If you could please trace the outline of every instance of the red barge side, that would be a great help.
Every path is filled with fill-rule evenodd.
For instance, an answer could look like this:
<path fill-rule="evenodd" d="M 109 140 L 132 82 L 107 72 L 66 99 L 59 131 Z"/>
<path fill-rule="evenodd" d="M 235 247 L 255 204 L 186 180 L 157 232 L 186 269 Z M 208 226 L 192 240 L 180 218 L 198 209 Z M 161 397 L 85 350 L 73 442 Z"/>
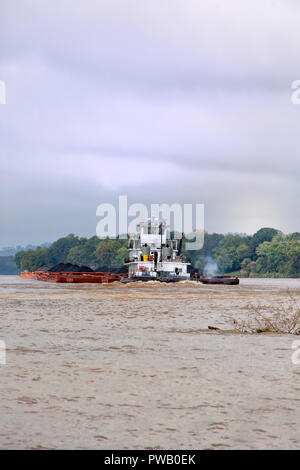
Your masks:
<path fill-rule="evenodd" d="M 116 281 L 120 281 L 122 278 L 127 277 L 127 274 L 119 274 L 107 272 L 61 272 L 57 273 L 53 272 L 37 271 L 32 272 L 24 272 L 20 274 L 20 277 L 24 279 L 31 279 L 49 282 L 64 283 L 110 283 Z"/>

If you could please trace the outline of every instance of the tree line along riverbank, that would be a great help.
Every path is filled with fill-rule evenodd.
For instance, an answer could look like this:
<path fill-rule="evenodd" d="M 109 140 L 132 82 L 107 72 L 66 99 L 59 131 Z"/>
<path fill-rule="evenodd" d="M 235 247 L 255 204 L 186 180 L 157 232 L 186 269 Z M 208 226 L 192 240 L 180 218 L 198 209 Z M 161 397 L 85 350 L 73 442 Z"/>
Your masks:
<path fill-rule="evenodd" d="M 186 260 L 190 261 L 193 267 L 202 273 L 213 268 L 213 274 L 236 274 L 242 277 L 300 277 L 300 233 L 285 234 L 273 228 L 262 228 L 253 235 L 228 234 L 224 235 L 215 233 L 211 234 L 205 233 L 204 244 L 202 250 L 188 251 L 183 248 L 183 255 Z M 80 237 L 70 233 L 68 236 L 60 238 L 48 247 L 42 246 L 35 249 L 21 250 L 12 257 L 0 257 L 0 269 L 0 274 L 14 274 L 19 271 L 33 271 L 45 266 L 53 266 L 59 263 L 70 263 L 88 266 L 93 270 L 102 265 L 111 268 L 117 268 L 122 266 L 127 256 L 127 240 L 121 239 L 109 239 L 101 240 L 96 236 L 90 238 Z M 11 258 L 5 260 L 1 258 Z"/>

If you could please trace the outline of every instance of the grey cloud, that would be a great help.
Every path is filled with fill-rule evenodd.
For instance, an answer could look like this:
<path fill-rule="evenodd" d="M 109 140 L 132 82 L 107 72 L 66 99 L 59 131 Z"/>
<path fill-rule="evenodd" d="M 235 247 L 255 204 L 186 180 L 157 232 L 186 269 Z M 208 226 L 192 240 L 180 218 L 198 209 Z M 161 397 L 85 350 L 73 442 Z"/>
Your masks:
<path fill-rule="evenodd" d="M 7 105 L 0 107 L 0 169 L 3 181 L 1 192 L 2 199 L 0 244 L 50 241 L 63 232 L 91 233 L 95 224 L 95 208 L 103 200 L 116 202 L 118 193 L 127 193 L 133 202 L 206 202 L 207 230 L 252 232 L 262 225 L 273 225 L 288 231 L 299 230 L 299 210 L 296 202 L 300 196 L 297 182 L 300 176 L 299 145 L 300 106 L 292 106 L 290 99 L 292 81 L 299 78 L 300 5 L 292 1 L 199 2 L 195 0 L 127 1 L 66 0 L 53 2 L 28 0 L 2 1 L 0 27 L 0 77 L 7 83 Z"/>

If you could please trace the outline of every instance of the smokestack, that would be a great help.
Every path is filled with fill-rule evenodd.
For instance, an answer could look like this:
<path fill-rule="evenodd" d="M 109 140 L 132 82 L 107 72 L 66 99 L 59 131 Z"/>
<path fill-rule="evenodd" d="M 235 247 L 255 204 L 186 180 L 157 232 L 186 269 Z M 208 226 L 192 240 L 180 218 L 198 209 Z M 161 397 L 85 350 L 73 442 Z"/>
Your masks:
<path fill-rule="evenodd" d="M 180 239 L 178 252 L 178 256 L 182 255 L 181 254 L 183 245 L 184 233 L 182 233 L 182 238 Z"/>

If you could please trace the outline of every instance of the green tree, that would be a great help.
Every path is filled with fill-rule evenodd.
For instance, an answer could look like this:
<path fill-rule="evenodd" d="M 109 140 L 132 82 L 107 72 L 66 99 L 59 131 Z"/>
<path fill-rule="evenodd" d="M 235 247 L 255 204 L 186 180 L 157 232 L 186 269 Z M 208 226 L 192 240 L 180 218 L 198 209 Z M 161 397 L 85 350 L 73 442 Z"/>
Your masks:
<path fill-rule="evenodd" d="M 236 251 L 238 258 L 240 263 L 245 259 L 250 257 L 251 253 L 250 247 L 244 242 L 241 243 L 241 244 L 237 246 Z"/>
<path fill-rule="evenodd" d="M 36 257 L 35 250 L 26 250 L 20 262 L 20 267 L 22 271 L 32 271 L 36 270 Z"/>
<path fill-rule="evenodd" d="M 257 256 L 257 247 L 264 242 L 271 242 L 274 236 L 276 236 L 279 232 L 279 231 L 273 228 L 262 228 L 255 233 L 250 241 L 250 254 L 252 259 L 256 260 Z"/>
<path fill-rule="evenodd" d="M 220 272 L 227 273 L 241 269 L 241 263 L 244 257 L 249 257 L 250 252 L 249 248 L 247 244 L 248 239 L 239 235 L 228 234 L 222 239 L 218 245 L 213 251 L 214 258 L 218 265 Z"/>
<path fill-rule="evenodd" d="M 50 246 L 49 251 L 49 260 L 52 264 L 56 264 L 61 262 L 64 263 L 67 261 L 68 254 L 71 248 L 76 247 L 74 246 L 79 246 L 81 242 L 79 238 L 73 234 L 70 234 L 67 236 L 59 239 Z"/>
<path fill-rule="evenodd" d="M 251 268 L 252 260 L 249 258 L 245 258 L 241 263 L 241 274 L 246 277 L 249 277 L 251 272 Z"/>
<path fill-rule="evenodd" d="M 110 240 L 106 239 L 101 241 L 96 249 L 95 253 L 97 257 L 100 266 L 115 267 L 119 267 L 123 258 L 125 255 L 124 249 L 118 252 L 124 245 L 124 240 Z M 126 254 L 127 256 L 127 249 Z"/>
<path fill-rule="evenodd" d="M 24 250 L 17 252 L 14 256 L 14 260 L 18 268 L 21 268 L 21 263 L 22 259 L 26 252 L 26 250 Z"/>
<path fill-rule="evenodd" d="M 272 276 L 284 276 L 288 277 L 293 276 L 299 276 L 300 270 L 300 239 L 291 235 L 278 234 L 269 242 L 264 242 L 258 246 L 256 251 L 258 258 L 256 263 L 257 267 L 257 273 Z"/>
<path fill-rule="evenodd" d="M 118 249 L 116 253 L 115 262 L 118 268 L 124 265 L 124 262 L 125 260 L 128 256 L 128 251 L 126 247 L 124 246 Z"/>
<path fill-rule="evenodd" d="M 87 265 L 91 267 L 91 268 L 95 268 L 98 264 L 98 259 L 96 255 L 96 249 L 101 242 L 98 237 L 95 236 L 87 240 L 86 238 L 80 239 L 80 244 L 72 247 L 69 251 L 67 257 L 67 262 L 80 265 Z"/>

